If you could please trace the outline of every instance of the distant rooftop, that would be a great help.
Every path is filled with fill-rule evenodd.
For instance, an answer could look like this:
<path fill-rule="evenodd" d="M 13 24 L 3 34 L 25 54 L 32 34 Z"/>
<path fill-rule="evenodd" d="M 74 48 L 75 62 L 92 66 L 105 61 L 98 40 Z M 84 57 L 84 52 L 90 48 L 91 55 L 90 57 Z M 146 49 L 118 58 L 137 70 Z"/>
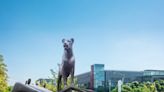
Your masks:
<path fill-rule="evenodd" d="M 143 70 L 146 71 L 157 71 L 164 72 L 164 70 L 153 70 L 149 69 L 147 70 Z"/>

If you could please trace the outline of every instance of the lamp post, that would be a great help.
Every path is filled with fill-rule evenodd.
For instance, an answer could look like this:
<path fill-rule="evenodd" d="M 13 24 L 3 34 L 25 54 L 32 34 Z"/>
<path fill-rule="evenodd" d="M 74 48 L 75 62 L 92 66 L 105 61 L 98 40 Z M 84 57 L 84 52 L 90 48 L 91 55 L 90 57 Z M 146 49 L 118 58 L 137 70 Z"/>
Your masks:
<path fill-rule="evenodd" d="M 121 92 L 121 87 L 124 82 L 125 74 L 119 72 L 115 72 L 113 73 L 118 74 L 122 77 L 121 80 L 118 80 L 118 92 Z"/>
<path fill-rule="evenodd" d="M 120 80 L 118 82 L 118 92 L 121 92 L 121 87 L 123 82 Z"/>
<path fill-rule="evenodd" d="M 111 92 L 111 80 L 108 81 L 109 88 L 109 92 Z"/>

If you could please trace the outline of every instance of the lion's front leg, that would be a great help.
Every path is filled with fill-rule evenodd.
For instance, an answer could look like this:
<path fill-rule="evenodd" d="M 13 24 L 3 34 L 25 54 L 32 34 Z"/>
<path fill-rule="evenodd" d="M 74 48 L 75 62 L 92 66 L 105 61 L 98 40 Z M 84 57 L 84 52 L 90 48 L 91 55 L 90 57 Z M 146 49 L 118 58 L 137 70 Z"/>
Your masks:
<path fill-rule="evenodd" d="M 75 71 L 74 67 L 75 69 L 74 65 L 73 65 L 71 73 L 71 85 L 73 88 L 74 84 L 74 69 Z"/>
<path fill-rule="evenodd" d="M 65 75 L 63 78 L 64 86 L 65 89 L 67 86 L 67 77 Z"/>

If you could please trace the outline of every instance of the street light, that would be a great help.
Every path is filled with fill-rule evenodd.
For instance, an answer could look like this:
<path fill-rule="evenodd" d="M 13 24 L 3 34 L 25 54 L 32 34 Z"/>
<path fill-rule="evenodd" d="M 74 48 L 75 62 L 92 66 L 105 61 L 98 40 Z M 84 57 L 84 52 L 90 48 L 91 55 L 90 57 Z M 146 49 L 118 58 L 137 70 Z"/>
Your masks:
<path fill-rule="evenodd" d="M 108 80 L 109 90 L 109 92 L 111 92 L 111 80 Z"/>

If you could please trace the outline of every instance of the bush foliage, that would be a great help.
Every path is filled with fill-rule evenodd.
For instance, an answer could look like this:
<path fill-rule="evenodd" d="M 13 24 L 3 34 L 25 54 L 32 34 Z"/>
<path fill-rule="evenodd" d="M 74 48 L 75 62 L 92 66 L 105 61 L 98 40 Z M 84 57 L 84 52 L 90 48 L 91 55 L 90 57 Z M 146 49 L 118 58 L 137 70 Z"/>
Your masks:
<path fill-rule="evenodd" d="M 152 83 L 148 82 L 146 82 L 140 83 L 136 81 L 131 83 L 127 83 L 122 85 L 122 92 L 164 92 L 164 80 L 156 80 L 156 81 Z M 118 87 L 116 87 L 111 91 L 114 92 L 118 92 Z"/>
<path fill-rule="evenodd" d="M 36 81 L 37 84 L 42 87 L 46 87 L 45 88 L 50 90 L 54 92 L 57 92 L 57 78 L 58 80 L 57 76 L 58 74 L 51 69 L 50 72 L 51 70 L 52 77 L 50 78 L 49 76 L 48 80 L 51 80 L 47 82 L 47 81 L 43 79 L 42 81 Z M 69 77 L 67 80 L 67 85 L 70 86 L 71 82 L 71 78 Z M 74 82 L 74 86 L 77 87 L 77 80 L 75 77 Z M 61 87 L 63 90 L 64 86 L 64 83 L 62 83 Z"/>

